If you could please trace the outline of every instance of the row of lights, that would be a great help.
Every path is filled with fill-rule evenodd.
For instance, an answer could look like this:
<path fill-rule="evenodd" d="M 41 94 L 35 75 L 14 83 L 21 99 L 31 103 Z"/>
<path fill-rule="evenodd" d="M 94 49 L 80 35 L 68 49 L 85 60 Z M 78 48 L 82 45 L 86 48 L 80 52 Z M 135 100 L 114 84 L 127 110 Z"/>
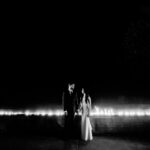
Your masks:
<path fill-rule="evenodd" d="M 95 106 L 94 109 L 91 110 L 90 116 L 120 116 L 150 116 L 150 108 L 148 109 L 142 109 L 138 108 L 132 109 L 119 109 L 99 107 Z M 4 110 L 0 110 L 0 116 L 11 116 L 22 115 L 29 116 L 33 115 L 38 116 L 62 116 L 64 115 L 64 111 L 59 109 L 57 110 L 42 110 L 30 111 L 32 110 L 20 111 Z M 78 112 L 80 113 L 75 115 L 81 115 L 81 112 Z"/>

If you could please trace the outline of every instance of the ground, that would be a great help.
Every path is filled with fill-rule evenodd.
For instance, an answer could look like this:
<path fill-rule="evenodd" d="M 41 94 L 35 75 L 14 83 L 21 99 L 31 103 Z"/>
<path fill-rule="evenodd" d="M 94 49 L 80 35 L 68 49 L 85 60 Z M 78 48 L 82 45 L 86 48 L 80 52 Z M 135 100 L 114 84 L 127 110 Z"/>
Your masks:
<path fill-rule="evenodd" d="M 94 139 L 90 142 L 86 142 L 79 140 L 76 139 L 76 140 L 65 139 L 53 137 L 29 137 L 10 137 L 0 138 L 0 150 L 146 150 L 150 149 L 150 144 L 141 142 L 125 140 L 121 139 L 106 137 L 94 136 Z"/>

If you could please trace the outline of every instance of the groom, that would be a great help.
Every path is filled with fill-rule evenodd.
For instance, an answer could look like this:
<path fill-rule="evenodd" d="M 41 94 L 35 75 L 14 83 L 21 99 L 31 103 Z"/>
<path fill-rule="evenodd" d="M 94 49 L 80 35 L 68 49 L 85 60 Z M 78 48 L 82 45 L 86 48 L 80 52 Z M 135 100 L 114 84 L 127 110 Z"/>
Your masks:
<path fill-rule="evenodd" d="M 64 110 L 65 112 L 65 134 L 66 132 L 69 137 L 75 134 L 73 132 L 74 130 L 74 126 L 75 112 L 77 112 L 78 102 L 77 92 L 76 92 L 75 88 L 75 84 L 73 83 L 70 84 L 69 82 L 67 90 L 64 92 L 63 93 L 63 98 L 62 96 Z"/>

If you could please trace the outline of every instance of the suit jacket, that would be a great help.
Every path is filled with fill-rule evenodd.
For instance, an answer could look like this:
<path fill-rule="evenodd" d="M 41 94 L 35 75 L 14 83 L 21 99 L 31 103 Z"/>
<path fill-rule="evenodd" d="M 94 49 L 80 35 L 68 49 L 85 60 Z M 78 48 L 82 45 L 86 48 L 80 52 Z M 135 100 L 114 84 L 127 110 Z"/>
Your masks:
<path fill-rule="evenodd" d="M 74 114 L 78 107 L 78 97 L 76 92 L 74 92 L 71 94 L 67 91 L 65 92 L 63 92 L 63 103 L 64 111 L 67 111 L 69 113 L 73 113 Z"/>

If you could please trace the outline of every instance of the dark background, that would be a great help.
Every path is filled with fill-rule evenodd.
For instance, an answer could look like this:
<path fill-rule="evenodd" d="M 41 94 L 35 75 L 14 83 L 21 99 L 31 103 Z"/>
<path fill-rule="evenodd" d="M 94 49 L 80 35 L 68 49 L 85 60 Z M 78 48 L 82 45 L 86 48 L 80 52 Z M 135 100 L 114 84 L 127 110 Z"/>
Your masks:
<path fill-rule="evenodd" d="M 0 104 L 1 108 L 27 108 L 31 106 L 61 103 L 61 94 L 66 84 L 71 81 L 75 82 L 79 85 L 87 88 L 94 99 L 101 96 L 124 96 L 143 97 L 143 102 L 149 102 L 149 79 L 150 73 L 149 71 L 150 65 L 150 7 L 147 3 L 141 2 L 137 3 L 122 2 L 118 3 L 110 2 L 111 3 L 92 4 L 88 3 L 82 4 L 50 4 L 46 7 L 34 5 L 27 7 L 21 6 L 9 11 L 7 7 L 2 13 L 2 39 L 1 70 L 1 83 L 3 83 L 0 94 L 1 98 Z"/>

